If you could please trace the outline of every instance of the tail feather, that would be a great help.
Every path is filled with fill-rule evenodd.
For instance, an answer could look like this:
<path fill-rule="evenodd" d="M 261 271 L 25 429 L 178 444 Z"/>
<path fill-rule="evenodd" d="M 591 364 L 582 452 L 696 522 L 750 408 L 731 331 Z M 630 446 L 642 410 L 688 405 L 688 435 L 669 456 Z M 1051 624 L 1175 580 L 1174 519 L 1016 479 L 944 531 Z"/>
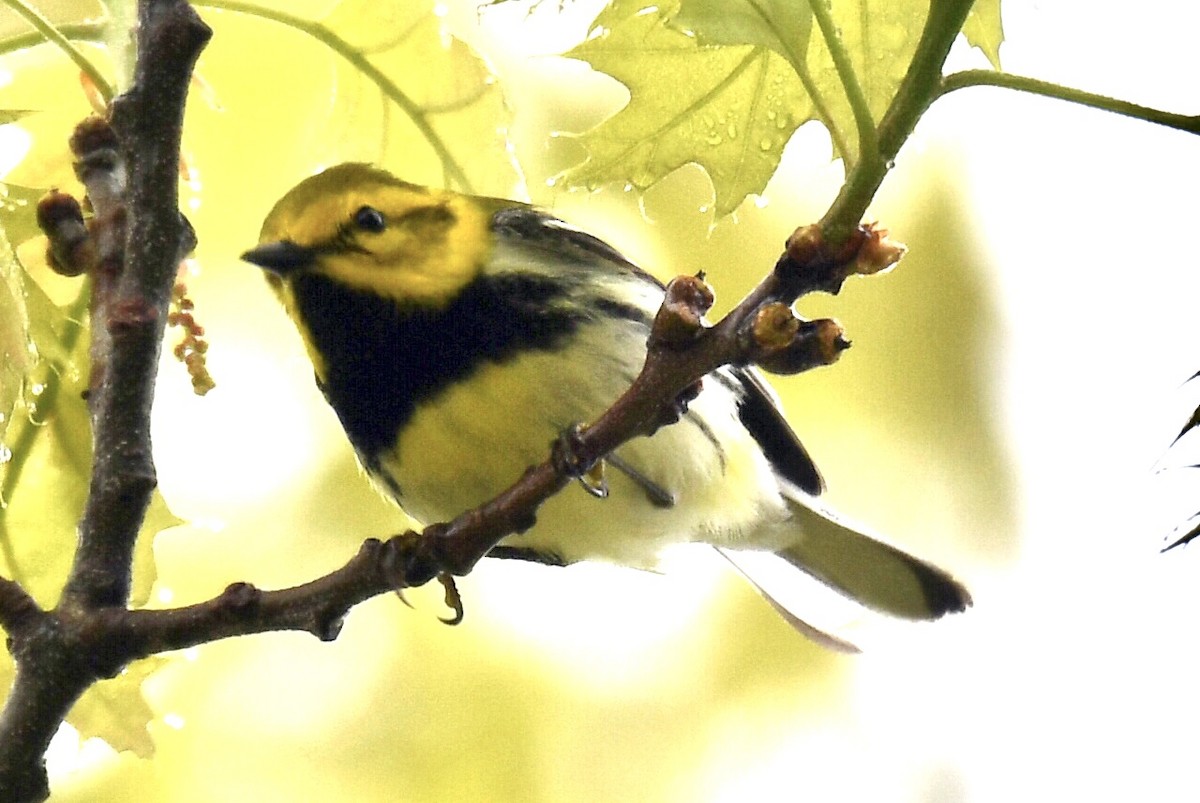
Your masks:
<path fill-rule="evenodd" d="M 964 586 L 942 569 L 862 533 L 840 521 L 829 511 L 818 506 L 815 500 L 795 499 L 791 504 L 794 520 L 802 534 L 795 542 L 776 553 L 794 566 L 866 607 L 901 618 L 917 620 L 935 620 L 948 613 L 961 612 L 972 604 L 970 594 Z"/>
<path fill-rule="evenodd" d="M 720 547 L 714 547 L 739 573 L 755 587 L 763 598 L 798 632 L 819 645 L 835 651 L 846 653 L 861 653 L 860 648 L 853 643 L 832 633 L 828 629 L 817 626 L 802 618 L 793 610 L 768 590 L 768 586 L 756 572 L 744 564 L 745 553 L 734 552 Z"/>

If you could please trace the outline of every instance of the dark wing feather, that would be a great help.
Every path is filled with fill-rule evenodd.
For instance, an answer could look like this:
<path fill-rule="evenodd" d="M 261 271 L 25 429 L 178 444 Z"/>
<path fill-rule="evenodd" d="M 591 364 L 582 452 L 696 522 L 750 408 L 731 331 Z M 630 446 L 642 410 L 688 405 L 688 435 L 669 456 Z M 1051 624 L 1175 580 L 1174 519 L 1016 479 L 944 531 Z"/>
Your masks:
<path fill-rule="evenodd" d="M 810 495 L 819 495 L 824 489 L 824 482 L 814 462 L 784 417 L 773 397 L 772 393 L 754 371 L 734 367 L 729 372 L 742 387 L 742 396 L 739 408 L 740 420 L 761 447 L 777 474 Z"/>
<path fill-rule="evenodd" d="M 579 267 L 607 269 L 630 273 L 660 289 L 665 285 L 655 277 L 635 265 L 614 248 L 602 240 L 546 212 L 533 207 L 519 205 L 503 207 L 492 216 L 492 229 L 497 235 L 519 240 L 523 246 L 540 249 L 553 255 L 556 260 L 566 260 Z"/>

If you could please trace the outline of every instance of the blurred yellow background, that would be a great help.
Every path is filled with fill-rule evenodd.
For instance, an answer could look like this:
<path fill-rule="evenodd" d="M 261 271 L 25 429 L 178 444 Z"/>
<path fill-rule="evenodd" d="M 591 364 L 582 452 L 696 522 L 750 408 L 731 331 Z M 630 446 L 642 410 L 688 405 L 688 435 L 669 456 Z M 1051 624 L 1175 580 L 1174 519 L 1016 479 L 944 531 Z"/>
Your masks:
<path fill-rule="evenodd" d="M 720 561 L 687 549 L 668 557 L 661 575 L 589 565 L 558 569 L 486 561 L 461 583 L 467 620 L 445 628 L 437 592 L 410 593 L 415 611 L 386 596 L 355 609 L 335 643 L 282 633 L 210 644 L 178 656 L 147 682 L 158 754 L 145 762 L 62 732 L 50 757 L 55 800 L 230 801 L 838 801 L 1185 800 L 1194 798 L 1186 727 L 1200 718 L 1200 698 L 1183 681 L 1200 668 L 1192 644 L 1200 563 L 1187 550 L 1158 557 L 1161 538 L 1200 504 L 1194 475 L 1152 472 L 1199 394 L 1179 384 L 1200 367 L 1196 344 L 1197 256 L 1187 239 L 1197 213 L 1200 142 L 1186 134 L 1000 90 L 976 89 L 947 96 L 922 121 L 869 212 L 911 248 L 898 270 L 800 303 L 804 315 L 838 317 L 855 345 L 835 367 L 775 382 L 794 425 L 826 475 L 831 503 L 900 544 L 953 570 L 974 589 L 976 608 L 933 626 L 851 623 L 868 652 L 838 657 L 804 642 Z M 196 399 L 181 365 L 163 361 L 154 433 L 162 490 L 175 513 L 191 523 L 158 537 L 159 605 L 205 600 L 236 579 L 272 588 L 304 581 L 344 563 L 364 537 L 397 532 L 405 520 L 366 487 L 293 332 L 256 271 L 238 261 L 274 200 L 301 177 L 337 160 L 377 158 L 373 101 L 353 85 L 344 66 L 309 38 L 242 14 L 202 11 L 217 33 L 201 61 L 184 140 L 192 181 L 183 198 L 201 240 L 191 285 L 218 389 Z M 819 126 L 800 128 L 765 196 L 716 221 L 704 173 L 685 167 L 640 198 L 620 188 L 570 193 L 546 181 L 580 156 L 577 145 L 551 131 L 579 131 L 622 103 L 622 91 L 582 66 L 543 56 L 579 41 L 598 2 L 485 8 L 443 6 L 441 22 L 487 57 L 514 117 L 507 133 L 525 177 L 488 167 L 477 190 L 528 197 L 603 237 L 660 277 L 705 269 L 726 309 L 773 263 L 788 232 L 825 210 L 842 177 Z M 1005 69 L 1190 114 L 1197 110 L 1191 37 L 1200 19 L 1192 3 L 1032 2 L 1005 3 Z M 65 173 L 65 132 L 86 110 L 73 67 L 46 47 L 0 62 L 0 108 L 40 108 L 33 150 L 11 177 L 27 185 Z M 441 168 L 427 156 L 389 152 L 385 165 L 415 181 L 439 182 Z M 984 58 L 959 41 L 951 67 L 984 67 Z M 297 15 L 333 4 L 289 4 Z"/>

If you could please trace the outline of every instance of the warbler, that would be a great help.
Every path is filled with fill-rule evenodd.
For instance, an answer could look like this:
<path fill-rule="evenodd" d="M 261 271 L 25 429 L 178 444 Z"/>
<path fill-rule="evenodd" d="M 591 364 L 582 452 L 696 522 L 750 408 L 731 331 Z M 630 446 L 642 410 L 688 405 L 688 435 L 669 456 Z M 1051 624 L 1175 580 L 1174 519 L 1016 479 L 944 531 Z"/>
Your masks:
<path fill-rule="evenodd" d="M 317 385 L 337 415 L 364 470 L 381 492 L 421 523 L 444 521 L 493 497 L 548 454 L 548 445 L 571 425 L 594 419 L 632 383 L 644 360 L 649 329 L 664 287 L 606 243 L 530 205 L 414 185 L 367 164 L 346 163 L 303 180 L 277 203 L 264 220 L 259 245 L 241 256 L 262 269 L 298 330 L 312 362 Z M 726 549 L 767 551 L 870 609 L 908 619 L 935 619 L 971 604 L 966 589 L 945 571 L 848 526 L 816 501 L 823 484 L 815 464 L 785 420 L 770 388 L 754 369 L 727 366 L 705 377 L 700 391 L 677 423 L 626 443 L 607 458 L 605 498 L 571 486 L 544 503 L 531 530 L 505 538 L 489 555 L 563 565 L 590 559 L 649 569 L 667 545 L 695 541 Z M 789 618 L 804 632 L 833 646 L 842 643 L 812 627 L 795 610 Z"/>

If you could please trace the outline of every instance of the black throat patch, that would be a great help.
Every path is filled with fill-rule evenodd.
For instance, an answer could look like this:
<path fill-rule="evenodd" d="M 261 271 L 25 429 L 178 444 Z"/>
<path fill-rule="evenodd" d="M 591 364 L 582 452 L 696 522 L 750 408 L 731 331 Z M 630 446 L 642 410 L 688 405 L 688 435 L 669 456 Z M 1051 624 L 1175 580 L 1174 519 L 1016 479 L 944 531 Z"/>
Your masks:
<path fill-rule="evenodd" d="M 576 331 L 589 317 L 584 311 L 553 303 L 566 295 L 562 286 L 540 275 L 515 273 L 476 278 L 447 308 L 434 310 L 406 305 L 340 284 L 318 274 L 302 274 L 292 281 L 299 312 L 327 366 L 327 375 L 321 389 L 340 419 L 350 441 L 369 469 L 377 466 L 379 453 L 393 449 L 398 432 L 411 417 L 417 404 L 472 373 L 481 364 L 504 362 L 522 351 L 552 349 Z"/>

